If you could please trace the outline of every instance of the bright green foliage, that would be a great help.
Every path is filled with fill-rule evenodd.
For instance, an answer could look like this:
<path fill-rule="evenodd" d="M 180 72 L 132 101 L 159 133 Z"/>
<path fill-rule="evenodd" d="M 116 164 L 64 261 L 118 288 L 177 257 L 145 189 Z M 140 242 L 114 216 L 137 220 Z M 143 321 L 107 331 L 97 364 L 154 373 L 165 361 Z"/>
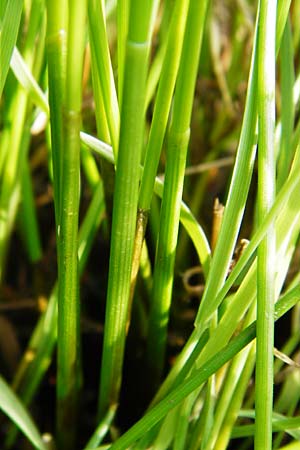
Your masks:
<path fill-rule="evenodd" d="M 300 0 L 255 1 L 163 0 L 6 0 L 0 2 L 0 292 L 1 323 L 0 338 L 0 408 L 4 413 L 0 439 L 5 449 L 23 448 L 23 439 L 36 449 L 48 449 L 47 432 L 57 450 L 122 449 L 226 450 L 240 445 L 242 449 L 271 450 L 299 450 L 300 428 L 299 414 L 300 380 L 296 351 L 299 346 L 300 123 L 299 116 L 300 92 Z M 52 409 L 39 407 L 39 394 L 51 384 Z M 32 316 L 19 310 L 30 298 L 40 305 Z M 213 211 L 215 196 L 225 205 L 223 213 Z M 17 359 L 13 343 L 23 342 Z M 240 238 L 249 239 L 240 252 Z M 92 345 L 85 343 L 97 333 Z M 49 281 L 41 268 L 48 268 Z"/>

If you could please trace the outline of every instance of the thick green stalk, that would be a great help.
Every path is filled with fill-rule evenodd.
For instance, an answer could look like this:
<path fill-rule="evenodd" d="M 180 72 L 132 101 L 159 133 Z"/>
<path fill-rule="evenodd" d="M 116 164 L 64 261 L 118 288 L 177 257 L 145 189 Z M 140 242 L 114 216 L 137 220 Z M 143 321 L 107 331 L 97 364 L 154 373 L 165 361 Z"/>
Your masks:
<path fill-rule="evenodd" d="M 54 193 L 54 199 L 56 226 L 56 230 L 58 253 L 58 268 L 61 298 L 63 298 L 62 279 L 62 273 L 59 268 L 63 249 L 59 247 L 60 241 L 61 204 L 63 180 L 62 176 L 63 172 L 63 154 L 64 150 L 63 135 L 63 105 L 65 97 L 66 79 L 67 30 L 68 26 L 68 5 L 67 0 L 62 1 L 58 1 L 47 0 L 47 48 L 48 70 L 49 102 L 50 111 L 51 141 Z M 42 347 L 42 352 L 46 354 L 51 354 L 56 339 L 57 331 L 45 340 L 46 350 Z M 48 313 L 52 320 L 57 320 L 57 310 L 55 304 L 54 295 L 52 298 L 53 309 L 48 308 Z M 61 362 L 58 366 L 59 391 L 62 391 L 62 377 Z M 57 421 L 62 424 L 57 425 L 57 430 L 62 427 L 63 419 L 61 413 L 65 414 L 63 405 L 61 412 Z M 63 355 L 63 348 L 62 339 L 60 338 L 58 354 Z M 60 324 L 61 334 L 63 334 L 62 321 L 63 316 L 60 311 Z M 65 397 L 64 392 L 59 397 Z M 63 444 L 63 437 L 59 438 Z M 63 306 L 63 300 L 59 303 Z"/>
<path fill-rule="evenodd" d="M 106 310 L 104 340 L 102 360 L 99 407 L 99 416 L 104 417 L 108 409 L 118 403 L 119 391 L 120 391 L 129 302 L 131 268 L 132 263 L 138 196 L 138 187 L 140 175 L 140 163 L 144 124 L 144 111 L 146 80 L 148 62 L 151 18 L 151 12 L 156 2 L 149 0 L 143 2 L 132 0 L 130 7 L 128 35 L 126 47 L 126 54 L 122 100 L 120 138 L 115 185 L 114 204 L 112 223 L 112 236 L 109 267 L 109 275 Z"/>
<path fill-rule="evenodd" d="M 65 95 L 63 109 L 63 143 L 64 147 L 62 161 L 61 183 L 58 238 L 58 255 L 59 261 L 58 284 L 58 351 L 57 396 L 57 423 L 58 443 L 61 448 L 72 448 L 75 444 L 78 394 L 81 382 L 80 359 L 79 279 L 78 274 L 78 256 L 77 252 L 78 238 L 78 228 L 80 165 L 80 137 L 82 90 L 82 72 L 85 35 L 86 1 L 79 2 L 69 1 L 69 14 Z"/>
<path fill-rule="evenodd" d="M 62 186 L 64 144 L 63 139 L 63 105 L 65 97 L 66 79 L 67 30 L 68 26 L 68 5 L 67 0 L 61 1 L 55 1 L 47 0 L 47 48 L 48 70 L 49 101 L 50 113 L 51 137 L 52 162 L 53 172 L 54 198 L 57 243 L 58 253 L 58 271 L 59 283 L 62 283 L 62 272 L 60 272 L 60 258 L 62 255 L 62 250 L 60 247 L 60 233 Z M 52 350 L 56 337 L 56 333 L 47 339 L 46 344 Z M 61 362 L 58 365 L 58 376 L 59 382 L 58 386 L 62 385 L 62 379 Z M 51 309 L 48 309 L 51 318 L 57 321 L 57 311 L 55 306 L 51 315 Z M 60 339 L 58 354 L 62 356 L 62 339 Z M 57 422 L 64 422 L 60 414 Z M 61 288 L 61 300 L 63 296 L 63 291 Z M 62 320 L 60 327 L 62 335 Z M 64 410 L 64 405 L 61 412 L 61 414 Z M 55 304 L 54 299 L 51 304 Z M 57 423 L 57 432 L 59 427 Z M 60 319 L 62 315 L 60 311 Z M 59 387 L 60 391 L 63 388 Z M 63 442 L 62 436 L 60 439 Z"/>
<path fill-rule="evenodd" d="M 174 106 L 168 138 L 167 149 L 167 161 L 164 190 L 161 211 L 161 218 L 153 281 L 152 300 L 150 314 L 148 342 L 148 364 L 151 369 L 151 380 L 154 387 L 158 384 L 163 371 L 166 342 L 168 319 L 172 293 L 175 255 L 178 233 L 179 219 L 185 167 L 190 131 L 190 123 L 199 56 L 201 46 L 208 1 L 202 2 L 199 8 L 199 2 L 192 0 L 190 3 L 187 21 L 180 66 L 174 100 Z M 189 64 L 189 71 L 185 70 Z"/>
<path fill-rule="evenodd" d="M 268 450 L 272 448 L 272 419 L 273 397 L 273 354 L 274 338 L 275 266 L 274 262 L 276 247 L 275 223 L 273 224 L 258 248 L 257 293 L 257 331 L 256 350 L 257 354 L 256 365 L 255 408 L 256 413 L 255 426 L 255 450 Z M 258 160 L 258 225 L 262 223 L 273 204 L 275 196 L 275 154 L 274 150 L 275 118 L 275 50 L 276 26 L 276 2 L 270 2 L 266 0 L 261 0 L 260 9 L 258 44 L 258 114 L 259 134 L 258 141 L 259 145 Z"/>

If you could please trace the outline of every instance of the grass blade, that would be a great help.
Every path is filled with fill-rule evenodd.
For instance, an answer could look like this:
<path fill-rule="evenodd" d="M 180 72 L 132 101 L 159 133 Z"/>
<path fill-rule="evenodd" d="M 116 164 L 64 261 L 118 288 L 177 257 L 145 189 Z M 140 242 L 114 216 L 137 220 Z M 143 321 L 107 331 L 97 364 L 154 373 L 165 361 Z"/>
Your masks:
<path fill-rule="evenodd" d="M 24 88 L 31 96 L 36 105 L 40 107 L 48 116 L 49 114 L 49 108 L 47 99 L 45 95 L 40 88 L 21 55 L 16 46 L 13 51 L 11 60 L 10 64 L 13 71 L 16 77 L 20 83 Z"/>
<path fill-rule="evenodd" d="M 18 427 L 27 437 L 34 447 L 40 450 L 46 450 L 46 447 L 42 440 L 41 436 L 34 423 L 27 411 L 22 404 L 18 398 L 11 389 L 6 383 L 2 377 L 0 377 L 0 408 Z"/>
<path fill-rule="evenodd" d="M 19 29 L 23 4 L 22 0 L 10 0 L 6 2 L 6 6 L 4 16 L 0 18 L 0 26 L 1 24 L 0 33 L 0 50 L 1 60 L 0 83 L 0 98 L 2 95 L 2 93 L 5 82 L 9 68 L 10 62 L 14 47 L 16 43 Z"/>
<path fill-rule="evenodd" d="M 90 40 L 92 49 L 92 53 L 95 57 L 95 63 L 101 87 L 101 91 L 103 98 L 105 111 L 113 149 L 116 160 L 117 156 L 119 135 L 119 109 L 116 91 L 110 57 L 107 37 L 104 12 L 102 6 L 103 2 L 94 0 L 88 0 L 88 13 Z"/>

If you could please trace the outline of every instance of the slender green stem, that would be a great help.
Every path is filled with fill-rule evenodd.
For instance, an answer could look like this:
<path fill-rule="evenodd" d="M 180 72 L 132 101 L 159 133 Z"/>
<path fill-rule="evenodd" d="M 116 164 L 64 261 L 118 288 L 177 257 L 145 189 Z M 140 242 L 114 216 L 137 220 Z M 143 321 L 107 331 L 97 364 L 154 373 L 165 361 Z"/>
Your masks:
<path fill-rule="evenodd" d="M 137 228 L 134 251 L 134 261 L 132 273 L 132 296 L 139 267 L 141 251 L 146 229 L 153 192 L 156 174 L 164 138 L 166 132 L 172 97 L 177 76 L 183 41 L 184 32 L 188 8 L 188 1 L 177 0 L 174 7 L 168 38 L 158 91 L 155 103 L 153 116 L 146 153 L 144 165 L 144 169 L 141 182 L 139 197 L 138 209 Z"/>
<path fill-rule="evenodd" d="M 119 110 L 111 63 L 106 30 L 105 17 L 103 9 L 103 4 L 104 2 L 96 0 L 88 0 L 88 14 L 90 41 L 93 55 L 95 59 L 95 64 L 97 68 L 97 73 L 101 87 L 101 93 L 103 98 L 106 117 L 113 149 L 116 160 L 117 160 L 117 156 L 119 135 Z"/>
<path fill-rule="evenodd" d="M 100 444 L 107 433 L 114 419 L 116 413 L 116 409 L 115 407 L 111 407 L 108 411 L 106 415 L 100 423 L 86 445 L 84 450 L 88 450 L 92 449 L 96 447 Z"/>
<path fill-rule="evenodd" d="M 294 124 L 294 113 L 293 90 L 295 81 L 292 40 L 292 35 L 290 21 L 287 20 L 283 35 L 281 47 L 281 63 L 280 67 L 281 79 L 281 131 L 280 150 L 278 164 L 277 186 L 277 190 L 282 186 L 288 175 L 291 161 L 293 155 L 292 136 Z"/>
<path fill-rule="evenodd" d="M 151 370 L 151 380 L 155 387 L 158 384 L 163 371 L 166 342 L 169 311 L 171 299 L 173 283 L 173 275 L 180 209 L 180 204 L 182 193 L 186 153 L 189 137 L 189 132 L 177 135 L 173 133 L 173 142 L 169 137 L 168 150 L 170 156 L 172 153 L 176 154 L 176 159 L 171 164 L 167 165 L 165 184 L 162 204 L 159 237 L 153 279 L 153 284 L 148 336 L 148 363 Z"/>
<path fill-rule="evenodd" d="M 112 226 L 112 236 L 109 267 L 109 275 L 106 310 L 104 340 L 101 371 L 99 410 L 99 417 L 104 417 L 109 407 L 117 404 L 120 391 L 129 302 L 131 269 L 132 263 L 138 195 L 138 186 L 140 175 L 140 163 L 144 124 L 144 108 L 149 47 L 151 16 L 151 12 L 155 2 L 148 0 L 144 2 L 133 0 L 130 6 L 128 36 L 127 40 L 121 115 L 120 139 L 116 174 Z"/>
<path fill-rule="evenodd" d="M 126 42 L 128 29 L 129 9 L 129 4 L 130 4 L 129 0 L 119 0 L 117 3 L 117 15 L 118 37 L 118 96 L 119 104 L 122 105 L 122 90 L 123 86 L 124 66 L 126 50 Z"/>
<path fill-rule="evenodd" d="M 245 390 L 249 382 L 249 379 L 252 373 L 255 359 L 255 345 L 253 344 L 247 347 L 234 358 L 226 374 L 226 377 L 222 386 L 222 390 L 218 398 L 215 414 L 213 427 L 207 444 L 207 450 L 215 449 L 216 442 L 220 440 L 225 449 L 227 445 L 227 439 L 230 435 L 231 428 L 228 426 L 228 422 L 232 423 L 236 418 L 238 412 L 241 406 L 242 399 L 245 394 Z M 255 316 L 255 302 L 252 302 L 251 306 L 247 315 L 246 320 L 245 327 L 252 322 Z M 240 396 L 234 395 L 238 385 L 242 385 L 244 389 L 239 388 Z M 245 365 L 249 366 L 246 377 L 244 373 Z M 233 402 L 235 404 L 235 408 L 231 407 Z M 222 434 L 222 439 L 220 439 L 220 434 Z M 224 440 L 224 433 L 226 437 Z M 230 421 L 228 418 L 230 415 Z"/>
<path fill-rule="evenodd" d="M 255 426 L 255 450 L 267 450 L 272 448 L 272 419 L 273 397 L 273 356 L 274 336 L 275 266 L 274 262 L 276 246 L 275 224 L 273 224 L 258 248 L 257 293 L 257 331 L 256 350 L 257 354 L 256 365 L 255 409 L 256 413 Z M 259 141 L 258 164 L 258 220 L 261 224 L 273 204 L 275 195 L 275 165 L 274 144 L 275 122 L 275 49 L 276 27 L 276 2 L 270 2 L 262 0 L 260 4 L 259 32 L 258 41 L 258 99 Z"/>
<path fill-rule="evenodd" d="M 257 113 L 255 95 L 257 87 L 256 38 L 254 44 L 251 67 L 249 77 L 249 85 L 247 94 L 245 110 L 241 132 L 233 174 L 220 232 L 212 261 L 211 268 L 205 289 L 195 322 L 196 327 L 205 327 L 205 322 L 215 310 L 215 297 L 225 280 L 227 275 L 243 215 L 253 170 L 256 150 L 256 131 Z"/>
<path fill-rule="evenodd" d="M 56 223 L 57 230 L 59 225 L 61 188 L 62 176 L 63 132 L 62 104 L 64 100 L 65 88 L 66 66 L 67 38 L 67 19 L 68 17 L 67 0 L 58 1 L 47 0 L 47 48 L 48 70 L 49 99 L 51 130 L 51 141 L 54 188 L 54 199 Z"/>
<path fill-rule="evenodd" d="M 79 311 L 79 289 L 77 245 L 78 241 L 79 184 L 80 170 L 80 139 L 82 88 L 82 72 L 85 35 L 86 1 L 78 2 L 69 2 L 69 14 L 67 52 L 66 81 L 63 111 L 63 140 L 64 148 L 62 160 L 61 185 L 59 214 L 58 245 L 59 270 L 58 277 L 58 358 L 57 391 L 57 437 L 60 448 L 73 448 L 75 442 L 77 413 L 78 392 L 81 384 L 79 330 L 80 326 Z"/>
<path fill-rule="evenodd" d="M 184 174 L 190 131 L 190 123 L 195 83 L 197 73 L 199 56 L 201 46 L 208 1 L 202 2 L 200 8 L 198 2 L 192 0 L 190 3 L 183 46 L 182 54 L 175 95 L 172 119 L 168 135 L 167 154 L 167 161 L 164 190 L 161 211 L 161 218 L 153 281 L 152 298 L 150 314 L 147 356 L 148 364 L 151 369 L 151 381 L 155 387 L 158 383 L 163 372 L 168 321 L 172 292 L 175 255 L 178 233 L 180 206 L 183 188 Z M 187 61 L 189 61 L 189 71 L 186 71 Z"/>
<path fill-rule="evenodd" d="M 34 199 L 32 186 L 30 174 L 30 169 L 27 161 L 26 161 L 23 168 L 22 185 L 22 202 L 20 210 L 21 223 L 22 225 L 21 232 L 23 235 L 23 239 L 25 242 L 29 256 L 31 261 L 36 262 L 40 259 L 42 255 L 42 251 L 39 231 L 36 212 L 34 203 Z"/>
<path fill-rule="evenodd" d="M 240 408 L 248 386 L 249 386 L 249 381 L 253 372 L 253 368 L 255 363 L 255 347 L 254 342 L 250 347 L 248 356 L 243 369 L 241 373 L 236 387 L 231 397 L 228 407 L 225 412 L 224 419 L 220 432 L 215 435 L 216 439 L 214 450 L 224 450 L 228 448 L 228 444 L 231 437 L 233 427 L 236 422 Z M 244 348 L 244 352 L 248 352 L 248 350 Z M 236 355 L 236 359 L 238 359 L 240 355 Z"/>
<path fill-rule="evenodd" d="M 96 53 L 96 45 L 94 45 L 93 39 L 90 40 L 91 56 L 91 66 L 93 87 L 95 106 L 95 111 L 97 131 L 98 137 L 106 142 L 112 143 L 111 136 L 108 124 L 107 112 L 104 103 L 104 96 L 102 92 L 103 86 L 100 81 L 101 77 L 99 73 L 99 68 L 96 62 L 97 60 Z M 107 218 L 109 227 L 110 230 L 112 212 L 114 181 L 114 168 L 104 160 L 101 157 L 101 175 L 103 180 L 103 184 L 105 197 Z M 117 114 L 119 115 L 118 109 Z"/>
<path fill-rule="evenodd" d="M 154 184 L 164 137 L 166 132 L 168 118 L 180 60 L 189 1 L 177 1 L 174 6 L 167 44 L 158 90 L 156 98 L 151 126 L 144 164 L 144 170 L 141 182 L 139 197 L 139 209 L 145 211 L 149 211 L 153 192 Z"/>

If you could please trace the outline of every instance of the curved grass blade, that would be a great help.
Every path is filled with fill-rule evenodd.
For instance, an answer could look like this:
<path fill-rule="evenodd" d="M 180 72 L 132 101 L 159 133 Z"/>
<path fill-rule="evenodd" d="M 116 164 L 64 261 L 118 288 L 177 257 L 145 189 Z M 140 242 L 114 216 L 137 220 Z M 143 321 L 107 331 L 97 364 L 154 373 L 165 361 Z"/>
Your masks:
<path fill-rule="evenodd" d="M 2 93 L 5 82 L 9 68 L 10 62 L 14 47 L 16 43 L 20 23 L 23 4 L 23 0 L 10 0 L 6 2 L 6 7 L 3 18 L 0 16 L 0 51 L 1 59 L 0 82 L 0 98 L 2 95 Z"/>
<path fill-rule="evenodd" d="M 40 450 L 47 450 L 45 445 L 37 428 L 32 419 L 23 405 L 4 379 L 0 375 L 0 408 L 18 427 L 27 437 L 33 445 L 36 448 Z"/>
<path fill-rule="evenodd" d="M 32 101 L 44 111 L 48 117 L 49 113 L 49 107 L 47 99 L 45 95 L 42 91 L 32 74 L 22 56 L 16 46 L 13 51 L 10 64 L 13 71 L 16 77 L 20 83 L 24 88 L 31 95 Z"/>

